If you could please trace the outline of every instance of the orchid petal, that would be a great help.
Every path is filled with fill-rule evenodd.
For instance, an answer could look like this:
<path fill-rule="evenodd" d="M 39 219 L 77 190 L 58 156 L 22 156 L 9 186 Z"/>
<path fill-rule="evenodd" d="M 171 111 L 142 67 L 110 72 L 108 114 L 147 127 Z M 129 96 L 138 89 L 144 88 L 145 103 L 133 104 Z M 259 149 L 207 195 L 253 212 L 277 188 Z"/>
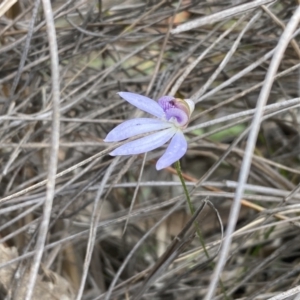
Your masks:
<path fill-rule="evenodd" d="M 127 143 L 117 148 L 110 153 L 110 155 L 114 156 L 119 155 L 128 155 L 139 154 L 147 152 L 155 149 L 163 145 L 164 144 L 173 137 L 176 132 L 176 128 L 172 127 L 172 128 L 167 129 L 151 134 L 147 136 Z"/>
<path fill-rule="evenodd" d="M 136 135 L 164 129 L 172 127 L 172 124 L 168 123 L 168 122 L 156 119 L 146 118 L 135 118 L 137 119 L 128 120 L 122 123 L 109 132 L 104 141 L 107 142 L 117 142 L 132 137 Z"/>
<path fill-rule="evenodd" d="M 152 115 L 161 119 L 165 116 L 164 110 L 162 108 L 157 102 L 147 97 L 137 94 L 129 92 L 119 92 L 118 95 L 131 104 L 144 111 Z"/>
<path fill-rule="evenodd" d="M 187 150 L 187 142 L 181 130 L 178 130 L 176 134 L 173 137 L 170 143 L 165 152 L 160 158 L 157 162 L 156 167 L 157 170 L 160 170 L 169 166 L 180 159 L 186 152 Z"/>

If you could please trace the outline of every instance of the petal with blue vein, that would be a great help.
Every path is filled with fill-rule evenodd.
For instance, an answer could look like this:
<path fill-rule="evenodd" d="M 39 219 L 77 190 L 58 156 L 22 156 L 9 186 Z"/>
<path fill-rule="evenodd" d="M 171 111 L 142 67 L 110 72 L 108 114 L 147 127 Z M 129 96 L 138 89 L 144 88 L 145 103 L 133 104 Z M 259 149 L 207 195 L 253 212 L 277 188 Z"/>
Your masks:
<path fill-rule="evenodd" d="M 148 113 L 161 119 L 164 118 L 165 114 L 164 111 L 160 105 L 155 101 L 147 97 L 137 94 L 129 92 L 119 92 L 118 95 L 131 104 L 144 111 Z"/>
<path fill-rule="evenodd" d="M 181 130 L 178 130 L 172 139 L 164 154 L 163 154 L 157 162 L 156 167 L 157 170 L 160 170 L 169 166 L 180 159 L 186 152 L 187 150 L 187 142 Z"/>
<path fill-rule="evenodd" d="M 176 132 L 176 128 L 172 127 L 158 132 L 156 132 L 147 136 L 127 143 L 117 148 L 110 153 L 110 155 L 114 156 L 119 155 L 131 155 L 144 153 L 155 149 L 161 146 L 171 139 L 174 135 Z"/>
<path fill-rule="evenodd" d="M 146 118 L 138 118 L 136 119 L 128 120 L 122 123 L 109 132 L 108 134 L 104 140 L 106 142 L 116 142 L 121 141 L 139 134 L 141 134 L 150 132 L 164 129 L 172 127 L 173 125 L 165 121 L 160 120 L 156 119 Z"/>

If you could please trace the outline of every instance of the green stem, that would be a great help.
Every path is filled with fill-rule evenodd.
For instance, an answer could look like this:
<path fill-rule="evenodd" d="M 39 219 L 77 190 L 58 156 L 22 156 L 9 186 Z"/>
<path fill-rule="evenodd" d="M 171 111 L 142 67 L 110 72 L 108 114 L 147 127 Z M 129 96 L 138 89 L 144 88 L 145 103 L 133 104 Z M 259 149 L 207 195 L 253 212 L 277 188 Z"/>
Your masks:
<path fill-rule="evenodd" d="M 180 163 L 178 160 L 175 164 L 175 166 L 177 173 L 179 177 L 184 190 L 185 195 L 187 200 L 190 212 L 193 215 L 195 213 L 195 209 L 190 198 L 189 193 L 186 186 L 185 181 L 182 174 L 181 169 Z M 195 221 L 194 223 L 196 228 L 196 231 L 200 242 L 204 250 L 206 256 L 209 260 L 209 255 L 207 250 L 205 244 L 204 240 L 202 236 L 201 230 L 200 230 L 198 222 Z"/>
<path fill-rule="evenodd" d="M 176 169 L 185 193 L 188 204 L 191 214 L 194 214 L 195 210 L 190 198 L 184 179 L 182 174 L 181 169 L 180 163 L 178 160 L 175 164 Z M 199 225 L 197 221 L 194 222 L 194 223 L 199 240 L 204 250 L 205 254 L 208 259 L 210 258 L 207 250 L 205 244 L 202 234 L 200 230 Z M 225 288 L 223 283 L 221 279 L 219 279 L 220 284 L 222 289 L 222 291 L 225 297 L 225 299 L 229 299 L 229 298 L 226 294 Z M 213 264 L 211 261 L 210 265 L 213 270 Z"/>

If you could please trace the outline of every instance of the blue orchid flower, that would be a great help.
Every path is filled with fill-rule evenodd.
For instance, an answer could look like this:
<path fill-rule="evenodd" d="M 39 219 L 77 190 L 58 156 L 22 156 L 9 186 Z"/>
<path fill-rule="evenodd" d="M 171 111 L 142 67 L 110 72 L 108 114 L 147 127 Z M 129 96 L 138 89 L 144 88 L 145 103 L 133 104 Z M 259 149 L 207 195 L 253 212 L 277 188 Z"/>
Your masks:
<path fill-rule="evenodd" d="M 172 97 L 173 96 L 163 96 L 157 102 L 147 97 L 137 94 L 129 92 L 118 92 L 119 96 L 136 107 L 150 114 L 157 118 L 138 118 L 126 121 L 122 123 L 109 132 L 104 141 L 107 142 L 118 142 L 137 135 L 151 133 L 146 136 L 124 144 L 112 151 L 110 155 L 114 156 L 119 155 L 132 155 L 144 153 L 155 149 L 165 144 L 171 139 L 171 141 L 163 155 L 158 159 L 155 169 L 160 170 L 169 166 L 181 158 L 187 152 L 187 143 L 182 130 L 187 127 L 191 115 L 194 109 L 194 101 L 187 99 L 185 100 Z"/>

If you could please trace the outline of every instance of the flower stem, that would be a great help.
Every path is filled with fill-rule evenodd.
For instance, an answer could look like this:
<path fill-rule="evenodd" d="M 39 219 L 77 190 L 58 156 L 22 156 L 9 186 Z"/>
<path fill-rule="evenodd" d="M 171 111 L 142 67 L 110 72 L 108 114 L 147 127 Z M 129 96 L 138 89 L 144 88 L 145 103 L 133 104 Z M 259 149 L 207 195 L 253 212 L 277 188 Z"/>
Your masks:
<path fill-rule="evenodd" d="M 195 209 L 190 198 L 189 193 L 187 189 L 187 187 L 181 171 L 180 161 L 175 162 L 175 166 L 176 170 L 181 182 L 186 197 L 190 212 L 193 215 L 195 213 Z M 210 258 L 207 250 L 205 244 L 204 240 L 202 236 L 201 229 L 200 231 L 199 225 L 197 221 L 194 222 L 194 223 L 199 240 L 202 246 L 206 256 L 208 259 Z"/>
<path fill-rule="evenodd" d="M 191 214 L 193 214 L 195 213 L 195 209 L 192 203 L 186 186 L 181 170 L 180 162 L 178 160 L 175 164 L 175 166 L 177 173 L 179 177 L 185 193 L 188 204 Z M 205 244 L 199 225 L 197 221 L 194 222 L 194 223 L 199 240 L 203 248 L 205 254 L 208 259 L 210 258 L 207 250 Z M 226 294 L 225 287 L 220 277 L 219 281 L 222 291 L 226 300 L 230 299 L 229 298 Z M 214 264 L 215 263 L 211 262 L 209 264 L 212 269 L 214 268 Z"/>

